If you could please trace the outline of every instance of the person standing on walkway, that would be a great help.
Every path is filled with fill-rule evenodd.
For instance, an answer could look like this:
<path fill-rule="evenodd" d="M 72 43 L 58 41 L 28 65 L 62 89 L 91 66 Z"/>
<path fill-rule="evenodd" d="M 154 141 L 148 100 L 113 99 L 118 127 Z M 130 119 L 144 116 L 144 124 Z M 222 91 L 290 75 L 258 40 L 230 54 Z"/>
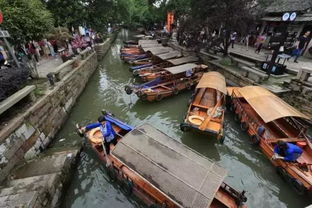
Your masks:
<path fill-rule="evenodd" d="M 238 33 L 234 32 L 230 35 L 230 44 L 232 48 L 234 48 L 234 44 L 237 36 L 237 34 Z"/>
<path fill-rule="evenodd" d="M 298 59 L 302 54 L 302 53 L 306 48 L 308 44 L 309 40 L 309 37 L 311 32 L 309 31 L 308 31 L 304 33 L 304 35 L 299 37 L 296 45 L 296 49 L 292 52 L 292 56 L 295 56 L 295 58 L 294 62 L 297 63 L 298 63 Z"/>
<path fill-rule="evenodd" d="M 55 56 L 55 52 L 53 47 L 50 41 L 47 41 L 45 38 L 46 44 L 48 47 L 50 52 L 50 56 L 54 57 Z"/>
<path fill-rule="evenodd" d="M 259 54 L 266 39 L 266 35 L 264 34 L 260 35 L 259 35 L 256 43 L 257 47 L 257 50 L 256 48 L 255 53 L 258 53 Z"/>
<path fill-rule="evenodd" d="M 245 38 L 245 42 L 247 52 L 249 48 L 249 43 L 250 35 L 249 32 Z"/>

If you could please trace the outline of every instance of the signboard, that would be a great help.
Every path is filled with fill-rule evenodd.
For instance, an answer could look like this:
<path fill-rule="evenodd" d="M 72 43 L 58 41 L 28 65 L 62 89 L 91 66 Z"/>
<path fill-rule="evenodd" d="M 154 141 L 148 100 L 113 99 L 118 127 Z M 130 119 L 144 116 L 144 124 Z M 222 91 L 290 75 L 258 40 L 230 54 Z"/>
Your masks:
<path fill-rule="evenodd" d="M 282 21 L 294 21 L 296 19 L 297 15 L 297 13 L 295 12 L 290 13 L 286 12 L 287 13 L 284 13 L 282 17 Z"/>
<path fill-rule="evenodd" d="M 0 30 L 0 38 L 6 38 L 10 37 L 10 33 L 9 35 L 8 31 L 4 30 Z"/>
<path fill-rule="evenodd" d="M 297 16 L 296 12 L 295 12 L 291 13 L 291 14 L 289 18 L 290 21 L 294 21 L 295 20 Z"/>
<path fill-rule="evenodd" d="M 290 16 L 290 14 L 288 13 L 284 13 L 282 17 L 282 21 L 288 21 L 288 20 Z"/>
<path fill-rule="evenodd" d="M 3 15 L 1 11 L 0 12 L 0 25 L 3 21 Z"/>
<path fill-rule="evenodd" d="M 168 32 L 171 32 L 171 28 L 172 30 L 171 26 L 174 22 L 174 16 L 173 12 L 168 12 L 167 15 L 167 24 L 166 29 L 167 27 Z"/>

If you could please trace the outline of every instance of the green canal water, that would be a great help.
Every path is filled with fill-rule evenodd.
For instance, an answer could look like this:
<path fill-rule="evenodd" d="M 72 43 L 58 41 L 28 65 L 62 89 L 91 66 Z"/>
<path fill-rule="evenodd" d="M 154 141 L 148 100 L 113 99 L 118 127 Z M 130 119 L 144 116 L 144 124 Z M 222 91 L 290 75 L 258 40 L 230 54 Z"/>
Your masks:
<path fill-rule="evenodd" d="M 135 81 L 128 69 L 128 65 L 119 59 L 119 52 L 123 40 L 131 39 L 128 31 L 122 30 L 99 67 L 90 80 L 86 88 L 78 100 L 63 128 L 58 135 L 54 148 L 67 148 L 76 144 L 83 140 L 75 132 L 75 123 L 86 124 L 96 120 L 101 110 L 105 109 L 113 113 L 120 119 L 134 126 L 147 122 L 162 130 L 169 135 L 221 165 L 228 170 L 227 183 L 239 190 L 247 190 L 248 207 L 265 208 L 302 208 L 312 203 L 311 196 L 298 196 L 276 173 L 269 160 L 256 148 L 249 143 L 248 136 L 240 130 L 239 125 L 235 122 L 231 113 L 226 113 L 225 126 L 225 141 L 223 145 L 206 136 L 193 133 L 184 133 L 179 130 L 179 124 L 184 118 L 187 108 L 187 102 L 191 95 L 191 92 L 182 93 L 177 96 L 155 103 L 146 103 L 139 101 L 135 95 L 128 96 L 124 91 L 124 86 Z M 127 198 L 120 190 L 117 184 L 109 182 L 105 169 L 88 145 L 83 150 L 76 172 L 73 177 L 62 206 L 68 208 L 107 207 L 117 208 L 138 207 L 145 207 L 132 198 Z"/>

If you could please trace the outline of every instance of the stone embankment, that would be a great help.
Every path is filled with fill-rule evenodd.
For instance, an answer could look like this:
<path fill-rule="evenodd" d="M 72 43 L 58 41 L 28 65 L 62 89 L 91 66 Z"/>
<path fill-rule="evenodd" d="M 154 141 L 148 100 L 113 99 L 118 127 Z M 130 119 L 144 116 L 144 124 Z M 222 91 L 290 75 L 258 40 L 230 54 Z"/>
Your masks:
<path fill-rule="evenodd" d="M 87 50 L 82 52 L 79 56 L 65 64 L 54 75 L 58 79 L 53 88 L 48 90 L 45 95 L 38 99 L 31 107 L 21 114 L 10 120 L 5 127 L 0 130 L 0 182 L 6 182 L 3 189 L 0 193 L 0 207 L 54 207 L 57 203 L 58 199 L 54 199 L 54 195 L 59 193 L 58 186 L 62 186 L 66 181 L 67 176 L 71 166 L 67 166 L 67 160 L 73 161 L 79 151 L 80 147 L 76 150 L 70 152 L 58 153 L 48 158 L 38 159 L 33 162 L 28 163 L 18 171 L 12 175 L 12 169 L 23 162 L 35 158 L 46 149 L 67 118 L 78 97 L 84 89 L 90 77 L 97 68 L 99 62 L 104 56 L 108 50 L 111 44 L 116 39 L 116 34 L 114 34 L 103 43 L 96 46 L 94 50 Z M 36 169 L 37 166 L 41 166 L 44 168 Z"/>

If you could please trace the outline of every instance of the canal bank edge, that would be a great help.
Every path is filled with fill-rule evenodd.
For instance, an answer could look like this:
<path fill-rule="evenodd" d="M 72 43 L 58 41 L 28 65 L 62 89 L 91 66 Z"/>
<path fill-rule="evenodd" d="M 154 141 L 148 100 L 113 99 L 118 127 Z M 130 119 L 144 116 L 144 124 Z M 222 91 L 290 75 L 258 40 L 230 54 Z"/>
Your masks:
<path fill-rule="evenodd" d="M 84 89 L 89 79 L 96 69 L 100 60 L 104 57 L 114 40 L 116 39 L 117 33 L 113 33 L 104 43 L 96 45 L 95 51 L 83 60 L 81 60 L 79 66 L 73 69 L 58 82 L 53 89 L 49 91 L 29 108 L 26 112 L 12 119 L 0 132 L 0 182 L 4 181 L 10 173 L 10 172 L 17 164 L 25 159 L 30 159 L 41 153 L 50 143 L 54 137 L 61 128 L 77 99 Z"/>

